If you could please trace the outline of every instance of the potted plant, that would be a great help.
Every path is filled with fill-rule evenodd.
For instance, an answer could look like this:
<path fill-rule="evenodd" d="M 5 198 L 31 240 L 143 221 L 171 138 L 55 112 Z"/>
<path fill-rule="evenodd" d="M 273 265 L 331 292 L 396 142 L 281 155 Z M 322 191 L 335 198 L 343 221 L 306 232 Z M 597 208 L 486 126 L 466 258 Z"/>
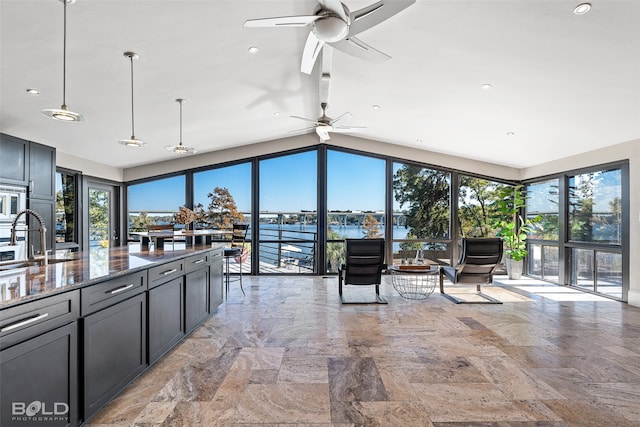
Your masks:
<path fill-rule="evenodd" d="M 535 225 L 541 221 L 541 214 L 531 218 L 523 218 L 522 211 L 526 205 L 526 191 L 523 185 L 518 185 L 511 187 L 506 187 L 499 192 L 498 199 L 495 204 L 496 212 L 496 217 L 492 225 L 497 231 L 497 236 L 503 239 L 505 246 L 505 262 L 509 279 L 520 279 L 523 269 L 523 261 L 528 253 L 526 244 L 527 234 L 532 231 Z"/>

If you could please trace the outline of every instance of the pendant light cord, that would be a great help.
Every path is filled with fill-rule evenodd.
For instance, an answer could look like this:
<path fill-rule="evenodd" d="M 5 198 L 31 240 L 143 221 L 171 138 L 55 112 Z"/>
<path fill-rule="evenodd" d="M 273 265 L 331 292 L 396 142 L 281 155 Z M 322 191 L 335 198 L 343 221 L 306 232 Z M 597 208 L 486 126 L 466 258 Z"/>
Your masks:
<path fill-rule="evenodd" d="M 130 58 L 131 66 L 131 106 L 132 128 L 132 134 L 131 139 L 135 141 L 134 120 L 134 84 L 133 63 L 133 55 L 130 55 L 129 60 Z"/>
<path fill-rule="evenodd" d="M 182 103 L 184 102 L 180 101 L 179 100 L 180 108 L 180 136 L 179 145 L 183 146 L 182 145 Z"/>
<path fill-rule="evenodd" d="M 66 49 L 67 27 L 67 0 L 63 0 L 63 5 L 64 5 L 63 9 L 64 13 L 63 26 L 63 98 L 62 109 L 66 109 Z"/>

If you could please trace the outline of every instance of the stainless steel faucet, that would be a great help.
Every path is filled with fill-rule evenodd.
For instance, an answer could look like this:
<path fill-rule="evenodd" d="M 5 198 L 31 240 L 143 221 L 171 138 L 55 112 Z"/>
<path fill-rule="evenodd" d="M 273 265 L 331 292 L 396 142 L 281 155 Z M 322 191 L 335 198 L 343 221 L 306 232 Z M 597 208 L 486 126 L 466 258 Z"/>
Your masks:
<path fill-rule="evenodd" d="M 39 260 L 43 260 L 44 265 L 48 265 L 48 258 L 46 246 L 46 228 L 44 219 L 39 213 L 30 209 L 24 209 L 17 213 L 12 224 L 11 228 L 10 245 L 17 245 L 17 239 L 16 235 L 17 229 L 17 224 L 20 217 L 25 214 L 31 214 L 39 223 L 39 228 L 41 244 L 41 249 L 42 255 L 36 257 L 35 253 L 33 249 L 33 245 L 31 245 L 31 252 L 28 258 L 30 261 Z M 32 229 L 26 229 L 25 232 L 32 231 Z"/>

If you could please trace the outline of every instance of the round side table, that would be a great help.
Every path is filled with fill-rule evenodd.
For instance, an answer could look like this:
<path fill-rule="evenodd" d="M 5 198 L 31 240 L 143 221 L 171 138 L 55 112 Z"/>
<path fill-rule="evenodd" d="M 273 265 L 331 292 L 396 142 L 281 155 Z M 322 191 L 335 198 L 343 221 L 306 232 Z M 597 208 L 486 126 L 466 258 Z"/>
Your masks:
<path fill-rule="evenodd" d="M 438 280 L 439 272 L 439 266 L 435 265 L 401 265 L 403 266 L 394 265 L 387 269 L 391 272 L 393 288 L 405 299 L 420 300 L 428 298 L 434 291 Z"/>

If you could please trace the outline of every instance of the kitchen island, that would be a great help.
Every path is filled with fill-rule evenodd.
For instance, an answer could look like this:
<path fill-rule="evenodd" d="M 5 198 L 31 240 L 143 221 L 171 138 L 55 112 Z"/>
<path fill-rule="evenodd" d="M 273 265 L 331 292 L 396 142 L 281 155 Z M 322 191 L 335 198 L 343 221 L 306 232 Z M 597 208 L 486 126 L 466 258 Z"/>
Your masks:
<path fill-rule="evenodd" d="M 197 245 L 178 250 L 141 250 L 135 247 L 96 248 L 51 260 L 47 266 L 34 265 L 0 271 L 0 290 L 3 294 L 0 309 L 0 374 L 2 381 L 0 400 L 0 424 L 10 426 L 46 421 L 48 425 L 76 426 L 86 421 L 117 395 L 133 380 L 157 361 L 216 310 L 223 299 L 222 270 L 222 243 L 210 245 Z"/>

